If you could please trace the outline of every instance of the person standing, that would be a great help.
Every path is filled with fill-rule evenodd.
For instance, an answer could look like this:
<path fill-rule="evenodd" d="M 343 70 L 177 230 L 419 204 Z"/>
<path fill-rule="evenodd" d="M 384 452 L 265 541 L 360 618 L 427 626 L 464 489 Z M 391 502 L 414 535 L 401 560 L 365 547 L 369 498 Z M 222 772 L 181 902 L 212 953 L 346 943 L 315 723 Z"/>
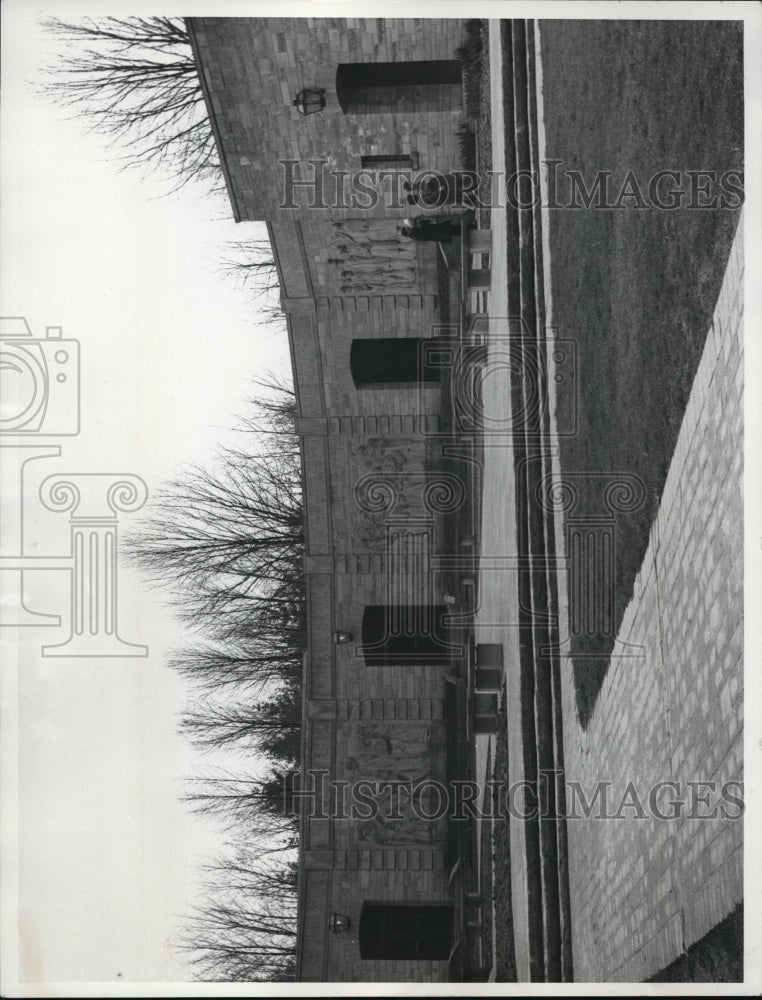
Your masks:
<path fill-rule="evenodd" d="M 461 224 L 449 218 L 429 219 L 419 217 L 413 220 L 403 220 L 411 223 L 402 227 L 399 233 L 415 241 L 424 241 L 448 243 L 452 242 L 452 237 L 461 234 Z"/>

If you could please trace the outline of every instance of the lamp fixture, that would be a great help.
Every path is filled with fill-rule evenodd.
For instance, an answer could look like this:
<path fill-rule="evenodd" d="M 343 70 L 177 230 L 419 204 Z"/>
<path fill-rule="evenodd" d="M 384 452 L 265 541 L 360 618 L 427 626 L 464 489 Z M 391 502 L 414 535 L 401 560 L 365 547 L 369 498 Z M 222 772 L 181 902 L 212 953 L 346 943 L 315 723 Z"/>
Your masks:
<path fill-rule="evenodd" d="M 333 933 L 342 933 L 349 929 L 350 925 L 350 919 L 346 915 L 335 913 L 330 916 L 328 924 L 329 930 Z"/>
<path fill-rule="evenodd" d="M 305 116 L 318 112 L 324 109 L 326 105 L 325 89 L 317 89 L 303 88 L 296 96 L 292 103 L 300 113 Z"/>

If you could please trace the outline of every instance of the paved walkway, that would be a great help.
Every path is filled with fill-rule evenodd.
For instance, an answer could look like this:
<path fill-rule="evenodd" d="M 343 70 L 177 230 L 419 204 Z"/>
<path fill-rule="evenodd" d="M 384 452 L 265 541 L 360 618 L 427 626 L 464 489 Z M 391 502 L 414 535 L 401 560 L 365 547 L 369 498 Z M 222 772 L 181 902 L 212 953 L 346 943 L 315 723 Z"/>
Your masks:
<path fill-rule="evenodd" d="M 510 696 L 519 684 L 518 591 L 516 573 L 505 567 L 516 554 L 516 519 L 512 453 L 508 435 L 485 436 L 485 456 L 480 564 L 480 607 L 476 618 L 478 642 L 503 642 L 507 680 L 507 717 L 510 784 L 523 780 L 521 745 L 519 735 L 521 728 L 518 699 Z M 492 211 L 492 241 L 489 336 L 491 357 L 487 362 L 483 393 L 485 414 L 498 420 L 509 412 L 510 390 L 510 372 L 506 365 L 494 365 L 495 345 L 508 334 L 507 263 L 507 229 L 505 212 Z M 513 886 L 513 918 L 516 931 L 516 959 L 519 980 L 529 980 L 528 923 L 526 881 L 526 859 L 523 832 L 515 822 L 511 827 L 511 874 Z M 506 173 L 503 108 L 503 72 L 499 21 L 489 20 L 489 35 L 493 170 L 498 179 Z"/>

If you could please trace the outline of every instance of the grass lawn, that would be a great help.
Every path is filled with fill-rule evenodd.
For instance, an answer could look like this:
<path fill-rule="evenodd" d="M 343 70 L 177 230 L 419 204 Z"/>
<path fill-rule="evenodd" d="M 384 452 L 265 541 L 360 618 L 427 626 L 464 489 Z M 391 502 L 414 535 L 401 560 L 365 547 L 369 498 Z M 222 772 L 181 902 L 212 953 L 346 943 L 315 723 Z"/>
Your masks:
<path fill-rule="evenodd" d="M 579 429 L 575 437 L 561 439 L 561 463 L 563 472 L 634 473 L 644 482 L 646 500 L 640 512 L 617 516 L 615 629 L 619 626 L 648 543 L 648 531 L 656 513 L 684 411 L 714 309 L 739 212 L 721 208 L 627 209 L 558 209 L 549 211 L 554 320 L 561 336 L 577 341 L 580 375 L 575 398 L 560 395 L 562 421 L 576 405 Z M 742 27 L 732 22 L 547 21 L 541 21 L 547 159 L 560 160 L 558 200 L 563 205 L 570 194 L 564 171 L 580 170 L 589 189 L 598 170 L 609 170 L 614 200 L 629 169 L 644 190 L 657 170 L 678 170 L 682 188 L 689 189 L 688 170 L 743 170 L 743 102 Z M 587 657 L 611 652 L 611 641 L 599 635 L 573 644 L 580 720 L 587 723 L 609 661 Z M 578 514 L 593 516 L 603 513 L 599 481 L 582 479 Z"/>
<path fill-rule="evenodd" d="M 652 977 L 647 981 L 658 983 L 698 982 L 714 982 L 739 983 L 743 981 L 743 905 L 738 905 L 725 920 L 716 926 L 681 957 L 659 973 Z"/>

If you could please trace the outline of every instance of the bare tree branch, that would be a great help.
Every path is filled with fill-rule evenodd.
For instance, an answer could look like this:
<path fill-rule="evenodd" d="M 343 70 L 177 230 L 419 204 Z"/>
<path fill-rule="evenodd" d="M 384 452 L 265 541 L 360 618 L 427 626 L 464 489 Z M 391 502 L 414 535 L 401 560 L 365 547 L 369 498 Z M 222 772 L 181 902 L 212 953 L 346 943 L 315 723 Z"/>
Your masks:
<path fill-rule="evenodd" d="M 110 148 L 119 149 L 123 166 L 168 171 L 176 178 L 175 190 L 196 179 L 220 190 L 221 173 L 211 126 L 209 121 L 186 26 L 183 17 L 110 17 L 70 21 L 46 17 L 42 23 L 61 44 L 61 54 L 39 88 L 43 95 L 76 112 L 93 131 L 103 136 Z"/>
<path fill-rule="evenodd" d="M 200 750 L 217 750 L 232 744 L 243 745 L 257 754 L 266 756 L 277 762 L 289 761 L 295 767 L 299 761 L 301 725 L 301 687 L 282 684 L 273 696 L 248 705 L 204 702 L 184 713 L 181 719 L 180 730 Z"/>
<path fill-rule="evenodd" d="M 206 775 L 191 779 L 184 799 L 197 814 L 216 816 L 233 828 L 238 824 L 244 824 L 253 834 L 290 835 L 289 846 L 296 846 L 297 815 L 294 806 L 294 772 L 279 774 L 272 771 L 266 776 L 234 774 L 224 769 L 214 769 Z"/>
<path fill-rule="evenodd" d="M 277 270 L 271 245 L 268 240 L 255 240 L 251 241 L 239 241 L 228 245 L 222 264 L 223 273 L 234 277 L 244 286 L 253 289 L 257 297 L 267 298 L 279 288 Z"/>

